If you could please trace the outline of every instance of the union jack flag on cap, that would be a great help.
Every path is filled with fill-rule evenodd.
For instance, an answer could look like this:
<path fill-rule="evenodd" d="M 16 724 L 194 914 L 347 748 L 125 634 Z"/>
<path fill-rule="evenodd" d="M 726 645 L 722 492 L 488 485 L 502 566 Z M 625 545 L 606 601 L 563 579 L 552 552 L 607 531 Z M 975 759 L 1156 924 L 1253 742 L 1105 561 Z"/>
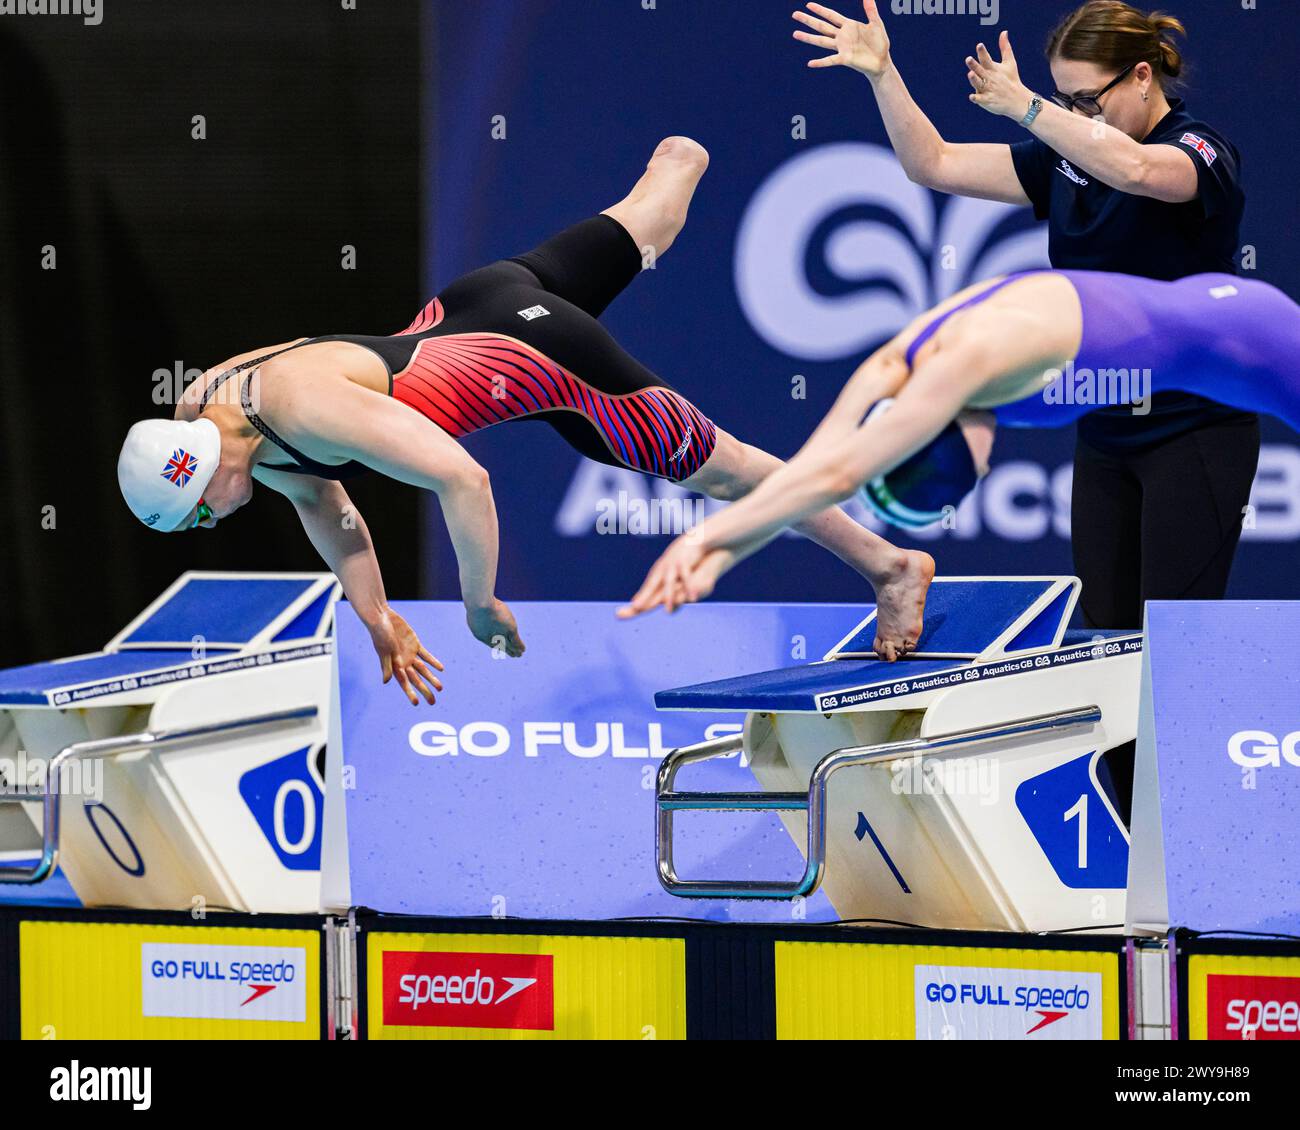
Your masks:
<path fill-rule="evenodd" d="M 184 488 L 189 482 L 198 469 L 198 460 L 188 452 L 178 449 L 173 452 L 161 475 L 179 488 Z"/>

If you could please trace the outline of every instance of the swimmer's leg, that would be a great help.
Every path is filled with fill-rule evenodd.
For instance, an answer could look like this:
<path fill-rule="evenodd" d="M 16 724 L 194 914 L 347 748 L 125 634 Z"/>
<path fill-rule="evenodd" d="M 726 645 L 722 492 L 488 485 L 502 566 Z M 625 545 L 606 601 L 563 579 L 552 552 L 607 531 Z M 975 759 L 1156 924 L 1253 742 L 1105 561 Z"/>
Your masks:
<path fill-rule="evenodd" d="M 684 225 L 692 196 L 709 162 L 704 148 L 685 138 L 669 138 L 660 144 L 643 175 L 626 198 L 599 215 L 580 222 L 550 238 L 527 253 L 475 273 L 452 285 L 463 288 L 464 294 L 443 293 L 443 304 L 449 309 L 487 301 L 502 292 L 502 286 L 521 281 L 514 275 L 520 266 L 527 268 L 540 286 L 540 293 L 556 296 L 595 319 L 652 263 L 671 246 Z M 543 296 L 539 303 L 551 309 Z"/>
<path fill-rule="evenodd" d="M 643 261 L 662 256 L 671 246 L 684 226 L 693 195 L 709 164 L 709 155 L 702 145 L 686 137 L 669 137 L 660 143 L 652 156 L 645 173 L 623 200 L 604 211 L 626 229 L 641 252 Z"/>
<path fill-rule="evenodd" d="M 922 628 L 926 595 L 935 570 L 934 559 L 924 552 L 900 549 L 852 520 L 843 510 L 832 507 L 799 524 L 794 528 L 843 560 L 867 579 L 875 591 L 878 605 L 876 651 L 882 658 L 893 659 L 914 650 Z M 718 429 L 715 450 L 701 469 L 681 485 L 720 500 L 731 501 L 743 497 L 783 464 L 779 459 Z"/>

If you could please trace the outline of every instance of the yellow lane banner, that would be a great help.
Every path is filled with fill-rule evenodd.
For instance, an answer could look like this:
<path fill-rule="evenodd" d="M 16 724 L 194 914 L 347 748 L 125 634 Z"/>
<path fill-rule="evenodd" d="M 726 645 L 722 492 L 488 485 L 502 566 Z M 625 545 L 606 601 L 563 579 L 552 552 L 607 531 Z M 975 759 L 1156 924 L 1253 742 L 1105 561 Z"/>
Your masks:
<path fill-rule="evenodd" d="M 1117 943 L 1115 952 L 830 943 L 777 942 L 775 956 L 778 1039 L 1119 1039 L 1120 954 Z"/>
<path fill-rule="evenodd" d="M 373 933 L 366 935 L 369 1039 L 684 1039 L 686 1035 L 685 942 L 679 938 Z"/>
<path fill-rule="evenodd" d="M 21 1036 L 25 1039 L 315 1039 L 321 1038 L 320 933 L 310 930 L 30 921 L 20 923 Z"/>

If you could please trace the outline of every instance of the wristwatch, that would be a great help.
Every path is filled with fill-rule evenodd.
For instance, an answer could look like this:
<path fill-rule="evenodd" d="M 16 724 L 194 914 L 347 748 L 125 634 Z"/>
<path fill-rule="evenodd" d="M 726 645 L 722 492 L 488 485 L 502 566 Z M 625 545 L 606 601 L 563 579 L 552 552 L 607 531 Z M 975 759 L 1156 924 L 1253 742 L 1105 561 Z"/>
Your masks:
<path fill-rule="evenodd" d="M 1044 106 L 1044 101 L 1041 96 L 1034 94 L 1031 100 L 1028 112 L 1019 124 L 1028 129 L 1032 125 L 1041 112 Z"/>

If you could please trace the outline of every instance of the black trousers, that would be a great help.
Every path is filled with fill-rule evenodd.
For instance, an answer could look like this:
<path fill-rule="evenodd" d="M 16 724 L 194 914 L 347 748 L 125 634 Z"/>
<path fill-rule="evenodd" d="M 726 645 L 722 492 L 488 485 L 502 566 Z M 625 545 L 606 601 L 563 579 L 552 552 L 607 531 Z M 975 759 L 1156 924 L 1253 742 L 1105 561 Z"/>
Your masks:
<path fill-rule="evenodd" d="M 1213 422 L 1139 450 L 1124 452 L 1097 449 L 1080 437 L 1076 447 L 1072 509 L 1074 565 L 1082 584 L 1081 609 L 1087 626 L 1102 629 L 1141 628 L 1146 600 L 1223 599 L 1259 459 L 1260 435 L 1258 419 L 1237 417 L 1223 422 Z"/>

